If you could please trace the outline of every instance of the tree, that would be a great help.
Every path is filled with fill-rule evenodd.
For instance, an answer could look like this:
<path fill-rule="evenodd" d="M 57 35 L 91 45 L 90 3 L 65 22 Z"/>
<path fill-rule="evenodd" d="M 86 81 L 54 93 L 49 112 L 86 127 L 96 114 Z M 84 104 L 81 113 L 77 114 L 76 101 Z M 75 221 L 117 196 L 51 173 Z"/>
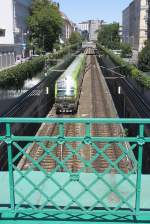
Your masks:
<path fill-rule="evenodd" d="M 83 30 L 85 31 L 82 31 L 81 37 L 82 35 L 82 41 L 88 41 L 89 39 L 89 32 L 87 30 Z"/>
<path fill-rule="evenodd" d="M 59 38 L 59 36 L 62 31 L 63 20 L 62 19 L 58 8 L 57 5 L 56 5 L 52 3 L 48 0 L 32 0 L 32 3 L 30 11 L 30 15 L 27 19 L 27 23 L 30 35 L 30 44 L 34 46 L 37 50 L 38 49 L 46 51 L 50 51 L 52 50 L 55 43 Z"/>
<path fill-rule="evenodd" d="M 147 41 L 145 44 L 145 46 L 139 54 L 138 61 L 138 65 L 139 69 L 145 72 L 150 71 L 150 41 Z"/>
<path fill-rule="evenodd" d="M 81 44 L 82 40 L 82 38 L 79 32 L 74 31 L 74 33 L 73 31 L 69 39 L 69 43 L 72 44 L 77 44 L 77 43 Z"/>
<path fill-rule="evenodd" d="M 119 49 L 120 47 L 120 43 L 119 28 L 119 24 L 114 22 L 115 23 L 104 25 L 102 27 L 98 32 L 98 43 L 100 43 L 100 44 L 112 49 Z"/>
<path fill-rule="evenodd" d="M 126 58 L 127 57 L 131 57 L 132 55 L 132 50 L 130 44 L 126 43 L 121 43 L 120 46 L 122 52 L 121 53 L 121 57 Z"/>

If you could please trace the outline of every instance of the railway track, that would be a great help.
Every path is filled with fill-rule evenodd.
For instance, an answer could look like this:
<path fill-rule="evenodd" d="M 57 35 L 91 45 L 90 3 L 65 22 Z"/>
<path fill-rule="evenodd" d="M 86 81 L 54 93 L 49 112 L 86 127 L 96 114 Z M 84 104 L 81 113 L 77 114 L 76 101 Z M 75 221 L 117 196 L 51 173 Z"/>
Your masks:
<path fill-rule="evenodd" d="M 123 76 L 120 72 L 119 68 L 109 69 L 109 65 L 111 67 L 116 67 L 112 64 L 108 64 L 101 61 L 99 61 L 102 66 L 101 65 L 102 70 L 106 77 L 104 78 L 108 79 L 108 83 L 110 79 L 115 79 L 118 81 L 118 85 L 121 86 L 122 86 L 124 94 L 126 94 L 126 96 L 129 100 L 131 104 L 132 104 L 136 111 L 136 115 L 141 118 L 149 118 L 150 116 L 150 107 L 147 102 L 144 101 L 144 100 L 137 89 L 131 84 L 127 77 Z"/>
<path fill-rule="evenodd" d="M 49 172 L 50 171 L 57 167 L 57 171 L 62 172 L 68 171 L 67 170 L 67 169 L 73 171 L 71 172 L 75 172 L 80 169 L 80 161 L 78 160 L 76 155 L 69 156 L 70 158 L 65 162 L 66 170 L 65 171 L 64 166 L 60 166 L 57 161 L 53 157 L 58 158 L 59 161 L 64 161 L 67 156 L 72 154 L 72 153 L 67 146 L 68 145 L 59 145 L 55 146 L 53 150 L 51 150 L 51 155 L 48 155 L 44 149 L 43 148 L 43 147 L 48 150 L 54 146 L 55 145 L 48 141 L 43 143 L 42 147 L 41 144 L 35 143 L 34 142 L 28 151 L 28 153 L 33 160 L 39 163 L 39 165 L 47 171 Z M 59 132 L 59 128 L 57 124 L 43 124 L 43 128 L 42 126 L 41 129 L 38 134 L 40 136 L 57 136 Z M 80 127 L 74 124 L 67 124 L 64 128 L 65 137 L 66 136 L 77 136 L 79 133 Z M 32 166 L 34 170 L 38 170 L 37 167 L 35 169 L 33 163 L 24 157 L 24 161 L 22 160 L 18 165 L 19 168 L 25 170 L 23 169 L 27 169 Z M 70 118 L 70 115 L 56 115 L 55 112 L 51 112 L 49 117 L 54 116 L 59 118 L 63 117 L 67 118 L 68 117 Z M 72 142 L 74 143 L 69 143 L 73 150 L 77 147 L 77 143 Z M 71 116 L 73 118 L 76 116 L 72 115 Z M 54 111 L 54 107 L 53 110 L 51 111 Z"/>
<path fill-rule="evenodd" d="M 98 69 L 98 65 L 97 61 L 96 56 L 91 54 L 91 74 L 92 78 L 91 82 L 92 88 L 91 86 L 92 92 L 92 99 L 93 117 L 114 117 L 114 115 L 112 112 L 111 96 L 110 96 L 109 92 L 105 89 L 103 81 L 101 78 L 100 69 Z M 102 125 L 98 125 L 94 124 L 93 127 L 92 134 L 95 136 L 107 136 L 105 137 L 111 136 L 116 137 L 121 133 L 121 129 L 120 126 L 114 124 L 110 125 L 106 125 L 106 124 Z M 118 148 L 116 144 L 111 144 L 105 152 L 105 154 L 112 160 L 110 161 L 115 161 L 120 157 L 122 153 L 121 149 Z M 102 172 L 107 168 L 109 167 L 109 163 L 105 160 L 103 156 L 99 156 L 94 162 L 93 166 L 100 172 Z M 124 172 L 128 172 L 129 165 L 129 161 L 124 158 L 124 159 L 119 162 L 118 167 L 122 169 Z M 103 149 L 103 147 L 107 144 L 103 143 L 99 143 L 100 144 L 97 144 L 98 148 Z M 110 172 L 117 172 L 113 167 Z M 96 150 L 92 150 L 92 154 L 94 157 L 95 151 Z"/>
<path fill-rule="evenodd" d="M 125 90 L 127 94 L 128 98 L 133 105 L 133 101 L 134 103 L 134 107 L 135 107 L 139 117 L 142 118 L 149 118 L 150 116 L 150 106 L 146 103 L 145 103 L 143 99 L 140 95 L 137 90 L 133 88 L 133 87 L 129 82 L 127 79 L 120 80 L 121 82 L 121 84 Z"/>
<path fill-rule="evenodd" d="M 70 149 L 67 144 L 57 145 L 54 146 L 55 143 L 48 142 L 44 142 L 42 147 L 40 143 L 33 143 L 32 146 L 28 149 L 28 153 L 33 160 L 39 163 L 42 168 L 49 172 L 56 168 L 56 172 L 65 172 L 70 171 L 75 173 L 79 170 L 85 166 L 79 159 L 75 153 L 71 151 L 76 149 L 80 143 L 74 142 L 69 143 Z M 87 65 L 85 74 L 91 76 L 92 112 L 92 117 L 111 117 L 115 115 L 111 113 L 112 109 L 107 97 L 106 91 L 101 78 L 99 77 L 101 76 L 96 57 L 91 49 L 86 49 L 87 59 Z M 92 126 L 92 136 L 118 136 L 118 130 L 120 133 L 120 128 L 116 125 L 98 125 L 96 124 Z M 74 136 L 80 136 L 85 135 L 85 131 L 81 124 L 66 124 L 64 128 L 64 132 L 65 136 L 69 137 Z M 46 136 L 57 136 L 59 133 L 58 124 L 43 124 L 37 135 Z M 93 149 L 92 145 L 85 145 L 79 150 L 78 154 L 86 160 L 91 160 L 97 153 L 95 149 Z M 108 161 L 106 161 L 102 155 L 98 155 L 97 159 L 92 162 L 92 166 L 99 172 L 102 172 L 109 167 Z M 110 145 L 105 152 L 104 152 L 111 161 L 115 161 L 122 153 L 120 149 L 114 144 Z M 33 170 L 38 170 L 38 167 L 34 168 L 34 166 L 31 161 L 30 161 L 24 157 L 18 165 L 19 169 L 27 169 L 33 166 Z M 130 166 L 129 159 L 124 158 L 117 164 L 123 171 L 127 173 Z M 80 117 L 83 115 L 79 112 L 75 115 L 56 115 L 54 107 L 48 116 L 70 118 Z M 94 143 L 101 151 L 105 144 L 103 143 Z M 110 169 L 110 173 L 118 173 L 113 167 Z M 84 167 L 84 172 L 91 172 L 91 169 Z M 65 161 L 65 167 L 57 161 Z M 89 105 L 87 103 L 87 113 L 89 109 Z M 44 151 L 43 146 L 45 149 Z M 50 153 L 47 152 L 50 151 Z"/>

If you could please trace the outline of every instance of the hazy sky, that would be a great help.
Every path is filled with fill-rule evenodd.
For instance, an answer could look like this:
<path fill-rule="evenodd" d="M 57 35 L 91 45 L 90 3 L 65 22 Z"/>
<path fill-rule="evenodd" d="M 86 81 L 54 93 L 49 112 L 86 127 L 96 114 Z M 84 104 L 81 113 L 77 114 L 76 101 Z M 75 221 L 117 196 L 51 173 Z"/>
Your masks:
<path fill-rule="evenodd" d="M 128 6 L 128 4 L 133 0 L 55 0 L 60 3 L 60 7 L 61 9 L 72 21 L 77 23 L 85 20 L 92 19 L 102 19 L 106 21 L 107 22 L 111 22 L 116 21 L 121 22 L 122 20 L 122 10 Z"/>

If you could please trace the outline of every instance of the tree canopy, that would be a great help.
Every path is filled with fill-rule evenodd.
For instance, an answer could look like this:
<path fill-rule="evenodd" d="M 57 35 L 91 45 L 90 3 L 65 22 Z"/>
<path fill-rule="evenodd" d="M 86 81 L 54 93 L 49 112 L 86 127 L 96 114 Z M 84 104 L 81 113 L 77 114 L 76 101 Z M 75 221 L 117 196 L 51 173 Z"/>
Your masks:
<path fill-rule="evenodd" d="M 82 41 L 82 38 L 79 32 L 74 31 L 74 33 L 73 31 L 69 39 L 69 43 L 71 44 L 75 44 L 79 43 L 79 45 Z"/>
<path fill-rule="evenodd" d="M 98 43 L 99 43 L 104 46 L 112 49 L 116 49 L 120 48 L 120 43 L 119 28 L 119 24 L 114 22 L 115 23 L 103 25 L 101 29 L 98 32 Z"/>
<path fill-rule="evenodd" d="M 150 41 L 147 41 L 145 44 L 145 46 L 139 54 L 138 66 L 140 70 L 144 71 L 145 72 L 150 71 Z"/>
<path fill-rule="evenodd" d="M 59 38 L 59 36 L 62 31 L 63 20 L 62 19 L 59 10 L 58 6 L 54 4 L 47 0 L 32 0 L 32 3 L 30 11 L 30 15 L 27 19 L 27 23 L 30 35 L 30 44 L 34 46 L 36 49 L 40 49 L 46 51 L 50 51 L 52 50 L 55 43 Z"/>

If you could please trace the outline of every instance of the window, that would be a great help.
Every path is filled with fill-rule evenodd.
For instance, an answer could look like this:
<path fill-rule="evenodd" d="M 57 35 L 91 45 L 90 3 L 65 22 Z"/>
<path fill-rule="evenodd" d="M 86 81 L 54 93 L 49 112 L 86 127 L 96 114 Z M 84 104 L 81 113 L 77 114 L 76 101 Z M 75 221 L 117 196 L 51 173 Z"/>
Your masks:
<path fill-rule="evenodd" d="M 5 29 L 0 29 L 0 37 L 4 37 L 5 35 Z"/>
<path fill-rule="evenodd" d="M 74 88 L 67 88 L 65 89 L 58 89 L 57 94 L 58 97 L 73 97 L 74 95 Z"/>

